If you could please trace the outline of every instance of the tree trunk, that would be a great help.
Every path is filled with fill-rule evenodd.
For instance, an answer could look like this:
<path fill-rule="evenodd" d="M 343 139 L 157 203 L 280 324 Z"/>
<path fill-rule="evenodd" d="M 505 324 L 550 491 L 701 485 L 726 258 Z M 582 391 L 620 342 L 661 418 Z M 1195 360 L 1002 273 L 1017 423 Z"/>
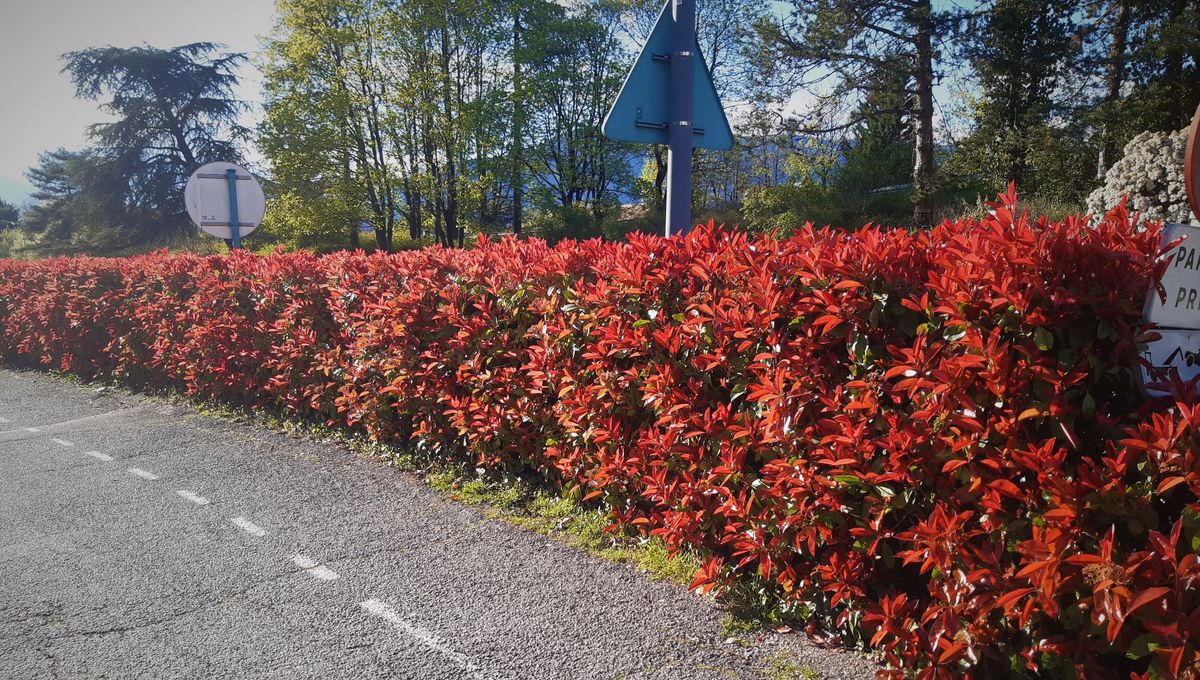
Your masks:
<path fill-rule="evenodd" d="M 455 123 L 452 92 L 451 53 L 449 34 L 449 18 L 441 33 L 442 98 L 443 102 L 443 150 L 446 158 L 444 220 L 444 226 L 448 246 L 452 247 L 461 242 L 460 227 L 458 223 L 458 184 L 456 160 L 457 147 L 453 130 Z"/>
<path fill-rule="evenodd" d="M 408 205 L 408 211 L 406 215 L 408 226 L 409 236 L 411 240 L 416 241 L 420 239 L 422 235 L 422 221 L 421 198 L 412 185 L 412 181 L 408 180 L 405 192 L 406 201 Z"/>
<path fill-rule="evenodd" d="M 341 151 L 341 162 L 343 174 L 343 180 L 346 187 L 351 186 L 351 177 L 350 160 L 348 151 L 344 147 Z M 359 226 L 355 220 L 351 220 L 349 227 L 349 246 L 351 250 L 355 250 L 360 249 Z"/>
<path fill-rule="evenodd" d="M 656 210 L 661 210 L 665 205 L 665 184 L 668 170 L 667 163 L 667 159 L 664 151 L 665 147 L 658 145 L 653 145 L 653 156 L 655 164 L 655 177 L 654 184 L 655 194 L 654 198 Z"/>
<path fill-rule="evenodd" d="M 914 75 L 917 101 L 914 112 L 915 130 L 915 159 L 913 173 L 914 208 L 913 219 L 916 226 L 923 227 L 931 226 L 933 221 L 933 195 L 935 187 L 935 151 L 933 133 L 933 88 L 934 84 L 932 34 L 932 17 L 930 0 L 919 0 L 914 8 L 914 27 L 916 31 L 917 65 Z"/>
<path fill-rule="evenodd" d="M 1111 30 L 1106 71 L 1105 94 L 1102 106 L 1102 114 L 1105 119 L 1111 118 L 1113 114 L 1112 108 L 1118 101 L 1125 74 L 1125 61 L 1129 24 L 1129 13 L 1128 0 L 1116 0 L 1116 12 Z M 1103 181 L 1114 152 L 1112 135 L 1106 120 L 1102 125 L 1100 134 L 1101 140 L 1097 161 L 1096 180 Z"/>
<path fill-rule="evenodd" d="M 1181 24 L 1190 8 L 1190 13 L 1200 13 L 1200 2 L 1196 0 L 1174 0 L 1167 9 L 1166 28 L 1171 33 L 1161 38 L 1159 48 L 1163 53 L 1163 72 L 1162 81 L 1166 86 L 1167 102 L 1158 113 L 1165 124 L 1169 121 L 1170 128 L 1187 125 L 1192 117 L 1196 103 L 1192 96 L 1194 89 L 1192 82 L 1185 78 L 1185 64 L 1190 61 L 1194 67 L 1198 57 L 1186 50 L 1187 40 L 1174 37 L 1191 28 Z"/>
<path fill-rule="evenodd" d="M 512 143 L 511 157 L 512 163 L 512 183 L 513 201 L 512 214 L 513 234 L 521 235 L 523 214 L 523 156 L 524 98 L 522 76 L 522 66 L 520 56 L 522 27 L 519 2 L 513 1 L 513 31 L 512 38 L 513 98 Z"/>

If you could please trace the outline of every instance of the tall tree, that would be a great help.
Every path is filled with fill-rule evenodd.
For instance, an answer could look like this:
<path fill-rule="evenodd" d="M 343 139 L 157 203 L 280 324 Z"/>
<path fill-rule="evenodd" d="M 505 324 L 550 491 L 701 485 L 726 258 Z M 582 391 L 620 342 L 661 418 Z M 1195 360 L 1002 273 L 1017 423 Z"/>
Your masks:
<path fill-rule="evenodd" d="M 1030 155 L 1051 135 L 1055 116 L 1068 120 L 1074 112 L 1069 108 L 1079 97 L 1063 91 L 1064 79 L 1078 72 L 1080 38 L 1073 17 L 1078 6 L 1071 0 L 994 0 L 965 50 L 978 82 L 981 95 L 975 107 L 975 130 L 964 146 L 975 158 L 973 171 L 993 177 L 998 185 L 1016 181 L 1019 189 L 1026 189 L 1030 173 Z"/>
<path fill-rule="evenodd" d="M 524 140 L 526 117 L 525 103 L 526 89 L 523 73 L 527 56 L 522 37 L 522 1 L 512 0 L 512 80 L 511 95 L 512 99 L 511 130 L 511 155 L 512 169 L 511 173 L 512 195 L 512 226 L 514 234 L 520 235 L 522 228 L 524 204 Z"/>
<path fill-rule="evenodd" d="M 16 206 L 1 199 L 0 200 L 0 230 L 10 229 L 16 226 L 20 218 L 20 211 Z"/>
<path fill-rule="evenodd" d="M 552 197 L 555 205 L 562 208 L 580 207 L 590 212 L 595 225 L 616 214 L 619 204 L 616 187 L 632 182 L 629 146 L 604 137 L 599 130 L 603 120 L 620 87 L 628 56 L 619 39 L 620 13 L 614 6 L 601 5 L 582 8 L 573 14 L 561 10 L 544 21 L 540 38 L 538 63 L 530 68 L 531 101 L 536 112 L 531 123 L 538 143 L 529 149 L 531 172 L 543 180 L 543 193 Z"/>
<path fill-rule="evenodd" d="M 906 74 L 899 68 L 878 69 L 873 77 L 877 81 L 869 87 L 868 94 L 852 117 L 860 121 L 839 144 L 842 160 L 837 171 L 836 183 L 839 190 L 850 195 L 860 194 L 884 187 L 902 184 L 911 176 L 913 148 L 912 126 L 907 108 L 911 100 L 904 94 Z"/>
<path fill-rule="evenodd" d="M 1127 78 L 1127 55 L 1131 18 L 1131 0 L 1108 0 L 1095 6 L 1100 16 L 1094 18 L 1102 28 L 1096 32 L 1100 35 L 1100 52 L 1103 56 L 1102 64 L 1104 87 L 1099 103 L 1098 116 L 1100 129 L 1099 134 L 1096 179 L 1103 180 L 1106 170 L 1114 160 L 1115 142 L 1116 135 L 1110 117 L 1121 96 L 1121 90 Z"/>
<path fill-rule="evenodd" d="M 20 226 L 25 232 L 38 237 L 37 245 L 31 249 L 41 254 L 118 254 L 147 244 L 146 234 L 129 226 L 149 223 L 155 216 L 127 202 L 124 183 L 112 160 L 93 150 L 74 152 L 59 150 L 41 154 L 38 165 L 27 171 L 26 175 L 35 188 L 32 198 L 37 202 L 23 212 Z"/>
<path fill-rule="evenodd" d="M 1102 178 L 1104 172 L 1116 160 L 1115 152 L 1136 134 L 1144 130 L 1163 131 L 1177 129 L 1186 125 L 1200 99 L 1200 0 L 1099 0 L 1088 9 L 1091 31 L 1087 34 L 1090 59 L 1088 65 L 1102 83 L 1101 91 L 1091 100 L 1089 116 L 1098 130 L 1097 177 Z"/>
<path fill-rule="evenodd" d="M 368 168 L 358 166 L 360 140 L 364 148 L 368 142 L 359 108 L 354 106 L 349 62 L 358 10 L 357 3 L 322 0 L 278 0 L 278 23 L 267 41 L 264 74 L 265 117 L 258 131 L 257 143 L 269 162 L 273 190 L 265 228 L 298 246 L 328 248 L 344 244 L 352 248 L 359 248 L 359 226 L 372 215 L 371 225 L 383 230 L 387 227 L 367 205 L 368 188 L 374 180 Z"/>
<path fill-rule="evenodd" d="M 92 125 L 89 134 L 105 164 L 106 171 L 115 174 L 124 188 L 123 200 L 143 219 L 131 227 L 151 241 L 193 231 L 180 196 L 189 173 L 204 162 L 240 159 L 239 143 L 248 132 L 237 121 L 245 105 L 231 95 L 237 80 L 235 69 L 246 57 L 237 53 L 214 54 L 220 46 L 202 41 L 165 50 L 148 46 L 127 48 L 99 47 L 67 53 L 64 67 L 76 88 L 77 96 L 88 100 L 108 99 L 101 107 L 116 116 L 117 121 Z"/>
<path fill-rule="evenodd" d="M 618 188 L 628 183 L 628 149 L 602 137 L 598 129 L 627 64 L 622 42 L 617 36 L 620 15 L 609 0 L 590 0 L 568 8 L 548 0 L 279 0 L 280 20 L 268 43 L 266 71 L 267 114 L 258 140 L 271 166 L 278 209 L 270 227 L 299 243 L 305 232 L 315 247 L 363 221 L 371 223 L 380 249 L 392 249 L 392 224 L 407 224 L 409 237 L 458 247 L 470 234 L 522 229 L 529 210 L 566 206 L 589 214 L 595 224 L 612 214 Z"/>
<path fill-rule="evenodd" d="M 800 133 L 850 129 L 862 123 L 864 115 L 909 114 L 912 122 L 913 157 L 912 176 L 914 192 L 913 221 L 921 226 L 933 222 L 933 194 L 937 187 L 934 139 L 934 87 L 936 78 L 934 41 L 946 32 L 945 17 L 934 12 L 930 0 L 789 0 L 784 16 L 764 18 L 757 26 L 763 48 L 760 59 L 767 75 L 790 88 L 801 87 L 810 91 L 819 102 L 815 109 L 826 115 L 832 106 L 844 113 L 833 126 L 801 121 Z M 892 110 L 863 109 L 858 105 L 878 88 L 880 72 L 895 71 L 893 82 L 903 82 L 901 93 L 906 105 Z"/>

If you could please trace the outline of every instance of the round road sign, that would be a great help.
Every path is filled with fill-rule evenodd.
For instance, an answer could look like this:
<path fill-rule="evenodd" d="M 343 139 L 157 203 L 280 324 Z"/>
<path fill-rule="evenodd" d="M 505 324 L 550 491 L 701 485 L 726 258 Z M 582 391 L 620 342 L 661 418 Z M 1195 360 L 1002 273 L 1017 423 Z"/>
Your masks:
<path fill-rule="evenodd" d="M 184 197 L 188 213 L 193 222 L 205 232 L 219 238 L 230 240 L 233 236 L 230 222 L 231 208 L 228 170 L 234 170 L 238 219 L 241 238 L 251 233 L 261 222 L 265 213 L 265 195 L 257 179 L 250 173 L 236 164 L 225 162 L 214 162 L 202 166 L 191 175 L 185 188 Z"/>

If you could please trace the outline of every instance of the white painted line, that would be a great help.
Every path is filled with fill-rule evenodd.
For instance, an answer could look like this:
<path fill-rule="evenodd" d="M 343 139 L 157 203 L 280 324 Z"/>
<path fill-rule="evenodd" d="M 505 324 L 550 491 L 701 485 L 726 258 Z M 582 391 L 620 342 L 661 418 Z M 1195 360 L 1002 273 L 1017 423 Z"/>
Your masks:
<path fill-rule="evenodd" d="M 330 568 L 321 565 L 313 559 L 303 555 L 296 555 L 293 559 L 294 563 L 306 571 L 309 575 L 322 580 L 333 580 L 338 578 L 338 574 Z"/>
<path fill-rule="evenodd" d="M 128 468 L 128 472 L 141 478 L 151 481 L 158 480 L 158 476 L 145 470 L 136 467 L 134 468 Z"/>
<path fill-rule="evenodd" d="M 25 427 L 20 429 L 32 433 L 36 433 L 42 431 L 38 428 L 34 427 Z"/>
<path fill-rule="evenodd" d="M 74 446 L 73 442 L 64 439 L 56 438 L 52 438 L 50 441 L 65 447 Z"/>
<path fill-rule="evenodd" d="M 83 454 L 89 456 L 101 461 L 108 462 L 113 460 L 112 457 L 97 451 L 87 451 Z"/>
<path fill-rule="evenodd" d="M 293 557 L 293 561 L 295 564 L 303 569 L 308 569 L 316 567 L 319 563 L 312 559 L 306 556 L 299 554 Z"/>
<path fill-rule="evenodd" d="M 252 522 L 243 517 L 236 517 L 229 520 L 234 524 L 246 531 L 248 533 L 257 537 L 262 537 L 266 535 L 266 531 Z"/>
<path fill-rule="evenodd" d="M 0 423 L 7 423 L 12 422 L 8 419 L 3 417 L 0 417 Z"/>
<path fill-rule="evenodd" d="M 177 490 L 177 494 L 186 499 L 200 505 L 206 505 L 210 504 L 210 500 L 187 490 L 179 489 L 181 490 Z"/>
<path fill-rule="evenodd" d="M 361 602 L 360 606 L 367 611 L 384 619 L 405 634 L 415 639 L 428 648 L 441 654 L 469 673 L 477 678 L 485 677 L 482 668 L 473 662 L 465 655 L 452 649 L 448 644 L 429 631 L 406 621 L 389 605 L 379 600 L 373 598 Z"/>

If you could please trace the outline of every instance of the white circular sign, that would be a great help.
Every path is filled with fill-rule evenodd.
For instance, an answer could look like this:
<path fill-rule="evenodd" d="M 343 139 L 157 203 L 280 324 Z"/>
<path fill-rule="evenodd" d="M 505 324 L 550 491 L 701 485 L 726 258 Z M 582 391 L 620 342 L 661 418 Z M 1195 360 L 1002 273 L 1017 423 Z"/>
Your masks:
<path fill-rule="evenodd" d="M 265 213 L 265 195 L 257 179 L 244 168 L 230 162 L 215 162 L 204 165 L 191 174 L 185 188 L 184 197 L 187 212 L 194 223 L 206 233 L 222 239 L 231 239 L 233 234 L 230 223 L 231 206 L 228 171 L 233 170 L 235 179 L 238 219 L 241 237 L 248 235 L 261 223 Z"/>

